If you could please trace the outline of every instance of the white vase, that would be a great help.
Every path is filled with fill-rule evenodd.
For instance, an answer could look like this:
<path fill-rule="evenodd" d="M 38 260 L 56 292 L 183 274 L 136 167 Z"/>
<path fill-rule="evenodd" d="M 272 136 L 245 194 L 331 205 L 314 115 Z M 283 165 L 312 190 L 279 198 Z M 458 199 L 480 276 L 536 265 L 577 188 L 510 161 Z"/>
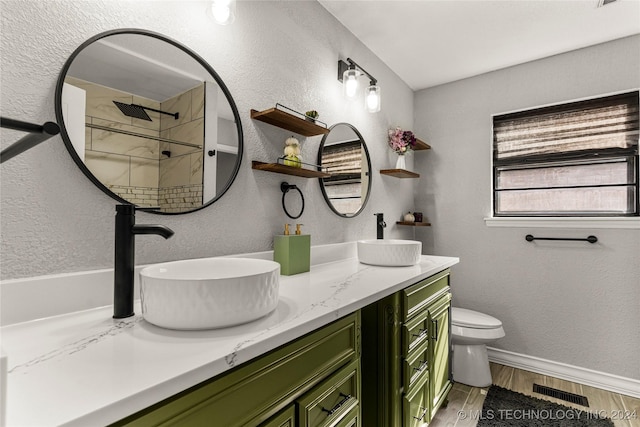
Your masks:
<path fill-rule="evenodd" d="M 397 157 L 395 169 L 406 169 L 406 165 L 405 156 L 403 155 L 398 155 Z"/>

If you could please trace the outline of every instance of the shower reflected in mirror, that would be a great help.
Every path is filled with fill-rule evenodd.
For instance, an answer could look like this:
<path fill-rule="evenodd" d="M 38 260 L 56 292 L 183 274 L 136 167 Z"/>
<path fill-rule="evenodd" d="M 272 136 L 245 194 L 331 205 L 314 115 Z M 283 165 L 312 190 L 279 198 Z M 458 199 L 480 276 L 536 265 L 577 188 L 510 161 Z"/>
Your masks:
<path fill-rule="evenodd" d="M 160 206 L 159 213 L 172 214 L 191 212 L 211 204 L 226 192 L 237 175 L 242 157 L 243 141 L 241 122 L 233 98 L 217 73 L 198 55 L 179 43 L 159 34 L 142 30 L 127 29 L 104 32 L 86 41 L 69 58 L 61 71 L 56 90 L 56 117 L 61 126 L 62 137 L 74 160 L 89 179 L 104 192 L 120 202 L 128 202 L 141 207 Z"/>

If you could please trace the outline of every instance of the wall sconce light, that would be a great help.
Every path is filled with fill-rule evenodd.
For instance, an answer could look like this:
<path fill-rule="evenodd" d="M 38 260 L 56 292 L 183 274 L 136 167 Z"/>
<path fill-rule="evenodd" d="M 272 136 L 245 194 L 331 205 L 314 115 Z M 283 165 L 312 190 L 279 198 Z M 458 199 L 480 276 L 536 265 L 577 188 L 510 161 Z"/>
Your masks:
<path fill-rule="evenodd" d="M 358 77 L 365 74 L 370 80 L 370 84 L 365 91 L 365 107 L 367 111 L 372 113 L 380 111 L 381 101 L 381 95 L 380 88 L 377 84 L 377 80 L 370 74 L 351 59 L 347 58 L 346 62 L 341 60 L 338 61 L 338 80 L 343 83 L 343 89 L 345 97 L 352 99 L 356 97 L 358 85 Z"/>
<path fill-rule="evenodd" d="M 210 10 L 215 21 L 219 24 L 224 25 L 228 25 L 232 23 L 235 19 L 236 7 L 236 0 L 212 0 Z"/>
<path fill-rule="evenodd" d="M 372 83 L 366 90 L 365 101 L 365 107 L 368 112 L 374 113 L 380 111 L 381 103 L 381 98 L 380 87 Z"/>

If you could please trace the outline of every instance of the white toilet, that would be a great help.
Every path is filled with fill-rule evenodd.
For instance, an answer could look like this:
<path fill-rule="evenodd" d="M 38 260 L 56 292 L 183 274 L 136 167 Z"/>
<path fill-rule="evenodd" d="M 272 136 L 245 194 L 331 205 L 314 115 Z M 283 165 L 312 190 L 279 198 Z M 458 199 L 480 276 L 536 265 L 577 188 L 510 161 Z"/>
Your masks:
<path fill-rule="evenodd" d="M 477 387 L 486 387 L 492 385 L 492 380 L 487 353 L 486 344 L 505 336 L 501 321 L 489 315 L 467 309 L 452 307 L 451 312 L 451 336 L 453 348 L 453 377 L 455 382 Z"/>

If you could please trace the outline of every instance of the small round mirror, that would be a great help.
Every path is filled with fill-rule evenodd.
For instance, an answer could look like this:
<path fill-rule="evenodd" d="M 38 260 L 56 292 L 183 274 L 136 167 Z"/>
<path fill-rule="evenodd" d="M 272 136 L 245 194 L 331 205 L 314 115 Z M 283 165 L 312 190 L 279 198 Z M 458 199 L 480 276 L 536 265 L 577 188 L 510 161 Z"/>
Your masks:
<path fill-rule="evenodd" d="M 213 203 L 229 189 L 239 170 L 243 149 L 243 136 L 239 114 L 232 97 L 221 79 L 207 62 L 183 45 L 162 35 L 144 30 L 125 29 L 105 32 L 93 37 L 81 45 L 65 63 L 57 83 L 55 105 L 57 118 L 65 145 L 76 163 L 89 179 L 104 192 L 120 202 L 130 203 L 142 207 L 159 207 L 158 214 L 177 214 L 195 211 Z"/>
<path fill-rule="evenodd" d="M 332 126 L 329 133 L 323 137 L 318 154 L 318 164 L 332 176 L 328 178 L 319 178 L 320 184 L 323 195 L 329 207 L 338 215 L 344 217 L 355 217 L 363 210 L 367 203 L 371 188 L 370 172 L 371 168 L 369 153 L 365 142 L 361 134 L 353 125 L 346 123 L 339 123 Z"/>

